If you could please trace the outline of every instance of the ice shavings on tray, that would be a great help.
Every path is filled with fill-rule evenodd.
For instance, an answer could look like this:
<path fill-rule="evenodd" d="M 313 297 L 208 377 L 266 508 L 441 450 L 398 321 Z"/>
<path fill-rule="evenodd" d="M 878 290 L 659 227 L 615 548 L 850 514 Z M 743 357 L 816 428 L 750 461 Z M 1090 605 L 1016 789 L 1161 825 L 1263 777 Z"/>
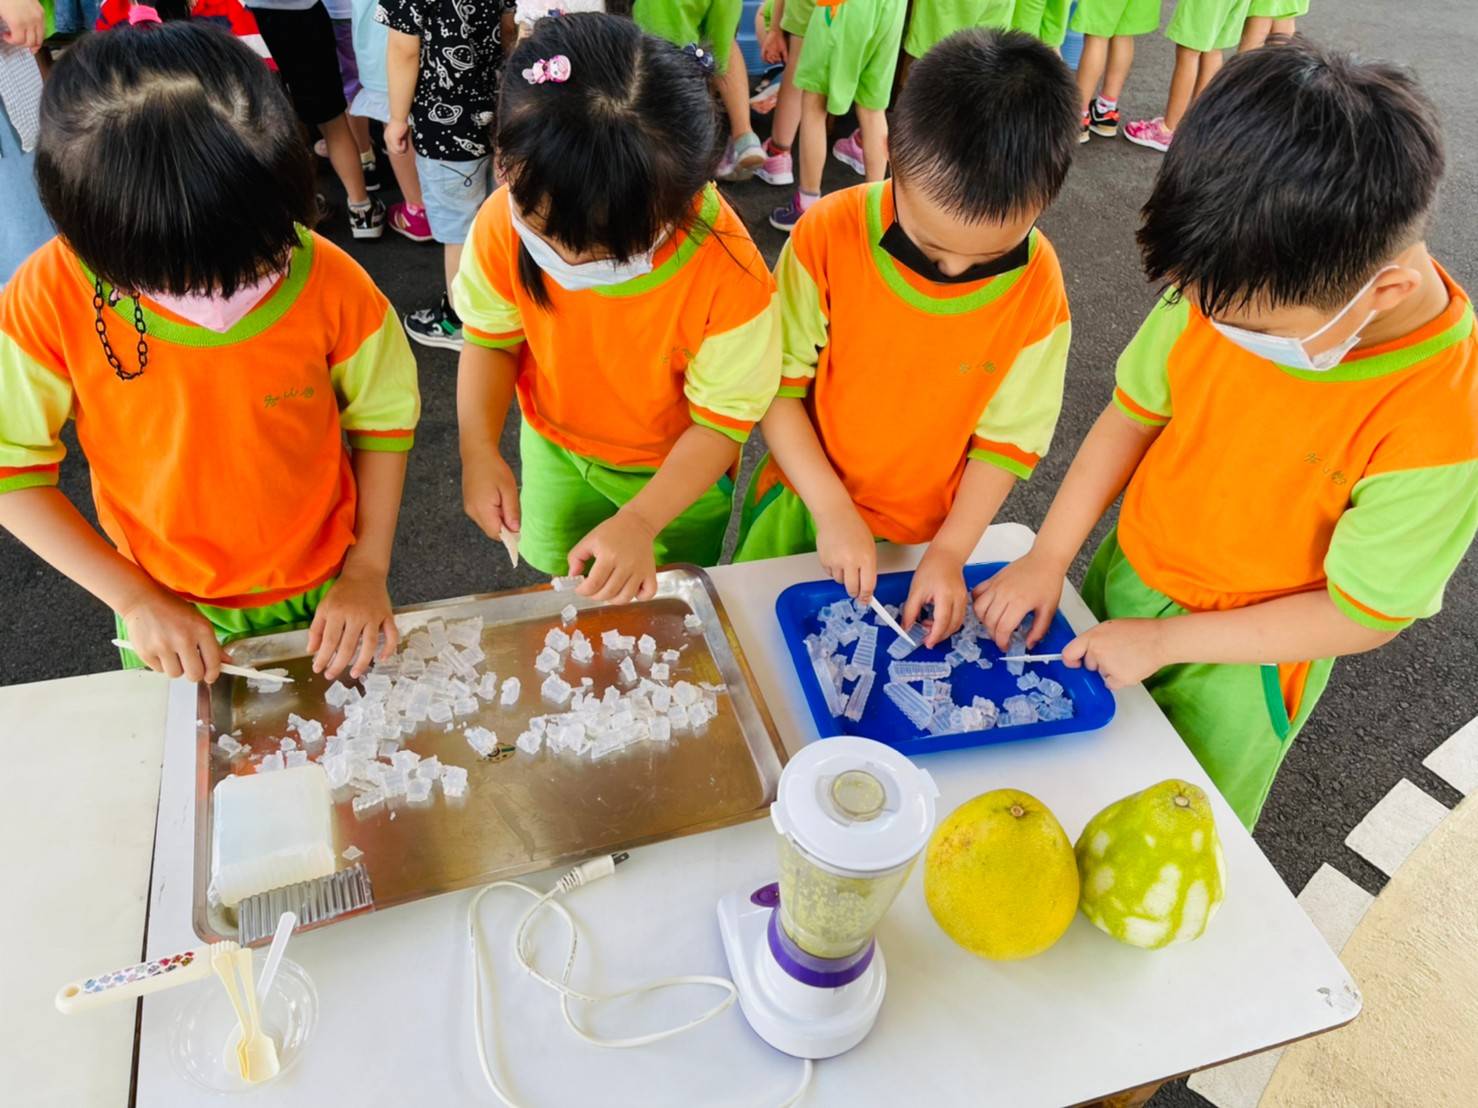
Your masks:
<path fill-rule="evenodd" d="M 1062 684 L 1027 669 L 1025 662 L 1004 663 L 1021 691 L 999 703 L 977 695 L 967 704 L 955 702 L 950 679 L 954 669 L 970 663 L 987 670 L 993 664 L 985 652 L 998 653 L 972 608 L 968 608 L 964 625 L 950 640 L 951 649 L 941 661 L 906 661 L 922 644 L 926 636 L 921 624 L 913 626 L 905 639 L 894 635 L 888 647 L 887 680 L 881 689 L 890 703 L 920 731 L 936 736 L 1072 718 L 1075 709 Z M 877 679 L 879 626 L 868 621 L 874 616 L 869 606 L 845 598 L 824 606 L 818 613 L 821 629 L 804 640 L 811 666 L 830 715 L 860 722 Z M 1006 655 L 1023 654 L 1031 617 L 1013 633 Z M 885 608 L 896 620 L 899 609 L 890 605 Z"/>

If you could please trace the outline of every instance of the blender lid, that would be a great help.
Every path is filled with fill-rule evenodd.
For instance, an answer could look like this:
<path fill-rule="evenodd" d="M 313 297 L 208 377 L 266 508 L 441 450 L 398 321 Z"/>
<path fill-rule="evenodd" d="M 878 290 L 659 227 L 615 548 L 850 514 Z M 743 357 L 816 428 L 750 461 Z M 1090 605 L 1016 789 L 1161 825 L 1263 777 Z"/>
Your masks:
<path fill-rule="evenodd" d="M 782 772 L 771 814 L 774 827 L 822 864 L 860 873 L 888 870 L 908 862 L 925 846 L 934 826 L 938 789 L 930 775 L 890 747 L 872 740 L 853 736 L 840 736 L 811 742 L 790 760 Z"/>

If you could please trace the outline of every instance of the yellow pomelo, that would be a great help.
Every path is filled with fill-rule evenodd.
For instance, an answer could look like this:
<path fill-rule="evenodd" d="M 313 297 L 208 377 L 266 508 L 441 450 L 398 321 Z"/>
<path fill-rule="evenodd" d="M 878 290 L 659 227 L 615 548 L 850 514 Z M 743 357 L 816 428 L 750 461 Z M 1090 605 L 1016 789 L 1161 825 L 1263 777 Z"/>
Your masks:
<path fill-rule="evenodd" d="M 996 960 L 1014 960 L 1034 956 L 1054 944 L 1071 923 L 1078 905 L 1079 881 L 1072 845 L 1056 818 L 1040 801 L 1023 791 L 1002 789 L 983 794 L 961 805 L 937 826 L 925 853 L 924 890 L 927 903 L 938 925 L 958 944 L 980 956 Z"/>

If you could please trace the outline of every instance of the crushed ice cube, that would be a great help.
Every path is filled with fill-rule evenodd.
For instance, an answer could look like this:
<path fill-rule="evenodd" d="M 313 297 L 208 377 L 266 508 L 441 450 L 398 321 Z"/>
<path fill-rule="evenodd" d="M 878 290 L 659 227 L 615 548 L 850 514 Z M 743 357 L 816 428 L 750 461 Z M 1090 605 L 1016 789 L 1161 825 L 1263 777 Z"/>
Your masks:
<path fill-rule="evenodd" d="M 579 664 L 588 664 L 593 658 L 594 652 L 589 640 L 582 636 L 578 639 L 572 640 L 570 655 L 571 659 Z"/>
<path fill-rule="evenodd" d="M 627 684 L 632 684 L 636 683 L 638 676 L 632 658 L 628 656 L 622 659 L 618 667 L 618 672 L 622 681 Z"/>
<path fill-rule="evenodd" d="M 571 697 L 572 687 L 556 674 L 550 674 L 541 685 L 541 696 L 556 704 L 563 704 Z"/>
<path fill-rule="evenodd" d="M 364 816 L 381 807 L 385 801 L 385 794 L 377 789 L 373 791 L 361 793 L 355 796 L 351 803 L 353 813 L 357 816 Z"/>
<path fill-rule="evenodd" d="M 518 701 L 521 691 L 521 683 L 518 677 L 514 676 L 504 680 L 500 697 L 500 704 L 505 707 L 511 706 Z"/>
<path fill-rule="evenodd" d="M 518 750 L 530 755 L 537 754 L 543 743 L 543 737 L 535 732 L 527 730 L 519 735 L 515 744 Z"/>
<path fill-rule="evenodd" d="M 570 646 L 571 640 L 570 636 L 560 628 L 554 627 L 547 632 L 544 642 L 546 647 L 557 652 L 562 652 Z"/>
<path fill-rule="evenodd" d="M 459 798 L 466 795 L 467 788 L 467 769 L 460 767 L 445 764 L 442 768 L 441 783 L 443 793 L 449 798 Z"/>
<path fill-rule="evenodd" d="M 497 739 L 495 733 L 481 727 L 470 727 L 463 733 L 468 744 L 479 756 L 485 758 L 490 757 L 497 751 Z"/>
<path fill-rule="evenodd" d="M 433 786 L 432 781 L 417 777 L 408 781 L 406 785 L 406 798 L 408 803 L 415 805 L 425 804 L 430 802 Z"/>
<path fill-rule="evenodd" d="M 694 613 L 689 613 L 684 618 L 684 627 L 689 633 L 696 634 L 702 631 L 704 625 L 702 619 Z"/>
<path fill-rule="evenodd" d="M 572 591 L 578 588 L 585 579 L 584 575 L 577 574 L 566 576 L 556 576 L 551 579 L 551 586 L 554 591 Z"/>
<path fill-rule="evenodd" d="M 301 750 L 293 750 L 286 753 L 284 761 L 286 768 L 292 768 L 308 764 L 308 756 L 306 752 Z"/>
<path fill-rule="evenodd" d="M 342 857 L 347 861 L 351 863 L 355 862 L 360 858 L 364 856 L 364 852 L 355 846 L 351 844 L 342 851 Z"/>
<path fill-rule="evenodd" d="M 669 681 L 670 671 L 670 666 L 666 663 L 658 662 L 652 664 L 649 669 L 649 676 L 653 681 L 664 682 Z"/>
<path fill-rule="evenodd" d="M 574 604 L 569 604 L 560 610 L 561 619 L 563 623 L 568 624 L 575 622 L 578 617 L 578 610 Z"/>
<path fill-rule="evenodd" d="M 651 657 L 656 652 L 656 641 L 648 634 L 642 634 L 637 642 L 637 650 L 639 654 L 645 657 Z"/>
<path fill-rule="evenodd" d="M 256 692 L 274 693 L 279 692 L 285 687 L 284 679 L 289 675 L 286 668 L 272 668 L 259 670 L 257 675 L 246 679 L 249 690 Z"/>
<path fill-rule="evenodd" d="M 273 752 L 263 757 L 257 767 L 257 772 L 267 772 L 284 769 L 285 765 L 284 755 L 280 752 Z"/>

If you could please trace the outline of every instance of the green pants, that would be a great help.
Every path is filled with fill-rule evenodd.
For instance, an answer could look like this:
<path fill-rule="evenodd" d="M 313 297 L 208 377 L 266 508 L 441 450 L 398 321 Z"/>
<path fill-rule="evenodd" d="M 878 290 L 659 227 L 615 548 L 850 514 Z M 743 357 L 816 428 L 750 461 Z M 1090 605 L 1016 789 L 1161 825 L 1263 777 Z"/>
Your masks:
<path fill-rule="evenodd" d="M 1052 48 L 1061 48 L 1066 36 L 1070 0 L 1016 0 L 1010 27 L 1032 35 Z"/>
<path fill-rule="evenodd" d="M 610 517 L 646 486 L 653 472 L 616 469 L 552 443 L 524 422 L 519 436 L 522 468 L 520 556 L 536 568 L 553 576 L 568 573 L 568 553 L 593 528 Z M 732 508 L 733 482 L 726 474 L 660 532 L 654 543 L 654 555 L 658 566 L 682 561 L 710 567 L 719 561 Z"/>
<path fill-rule="evenodd" d="M 756 481 L 751 483 L 741 516 L 740 535 L 734 558 L 735 563 L 812 552 L 818 548 L 815 520 L 798 495 L 783 485 L 775 484 L 761 497 L 755 497 Z"/>
<path fill-rule="evenodd" d="M 1145 681 L 1145 686 L 1247 829 L 1254 828 L 1280 764 L 1328 684 L 1334 659 L 1321 659 L 1308 664 L 1293 719 L 1289 718 L 1277 665 L 1183 664 L 1167 666 Z M 1098 549 L 1083 582 L 1082 597 L 1098 619 L 1165 618 L 1187 614 L 1185 609 L 1144 583 L 1121 550 L 1113 531 Z"/>
<path fill-rule="evenodd" d="M 250 608 L 229 608 L 197 603 L 196 607 L 213 626 L 218 640 L 224 644 L 252 635 L 300 629 L 309 626 L 317 609 L 334 582 L 330 580 L 315 588 L 272 604 Z M 133 651 L 119 649 L 123 669 L 143 669 L 148 668 Z M 127 640 L 127 628 L 121 616 L 114 613 L 119 638 Z"/>
<path fill-rule="evenodd" d="M 681 47 L 693 44 L 708 46 L 714 56 L 716 73 L 726 72 L 742 14 L 742 0 L 635 0 L 632 11 L 633 20 L 645 31 Z"/>
<path fill-rule="evenodd" d="M 816 7 L 811 14 L 795 78 L 797 88 L 826 96 L 828 114 L 843 115 L 855 105 L 879 112 L 889 107 L 907 7 L 906 0 L 848 0 L 837 7 Z"/>
<path fill-rule="evenodd" d="M 1151 33 L 1158 29 L 1161 6 L 1159 0 L 1080 0 L 1072 15 L 1071 28 L 1080 33 L 1097 37 L 1135 36 Z"/>
<path fill-rule="evenodd" d="M 1246 16 L 1280 19 L 1300 17 L 1306 15 L 1309 9 L 1309 0 L 1251 0 Z"/>
<path fill-rule="evenodd" d="M 1006 29 L 1011 25 L 1013 7 L 1012 0 L 924 0 L 914 3 L 903 48 L 912 58 L 921 58 L 936 44 L 957 31 L 974 27 Z"/>
<path fill-rule="evenodd" d="M 1250 0 L 1178 0 L 1174 13 L 1166 29 L 1166 36 L 1178 45 L 1193 50 L 1204 52 L 1234 48 L 1239 44 Z"/>

